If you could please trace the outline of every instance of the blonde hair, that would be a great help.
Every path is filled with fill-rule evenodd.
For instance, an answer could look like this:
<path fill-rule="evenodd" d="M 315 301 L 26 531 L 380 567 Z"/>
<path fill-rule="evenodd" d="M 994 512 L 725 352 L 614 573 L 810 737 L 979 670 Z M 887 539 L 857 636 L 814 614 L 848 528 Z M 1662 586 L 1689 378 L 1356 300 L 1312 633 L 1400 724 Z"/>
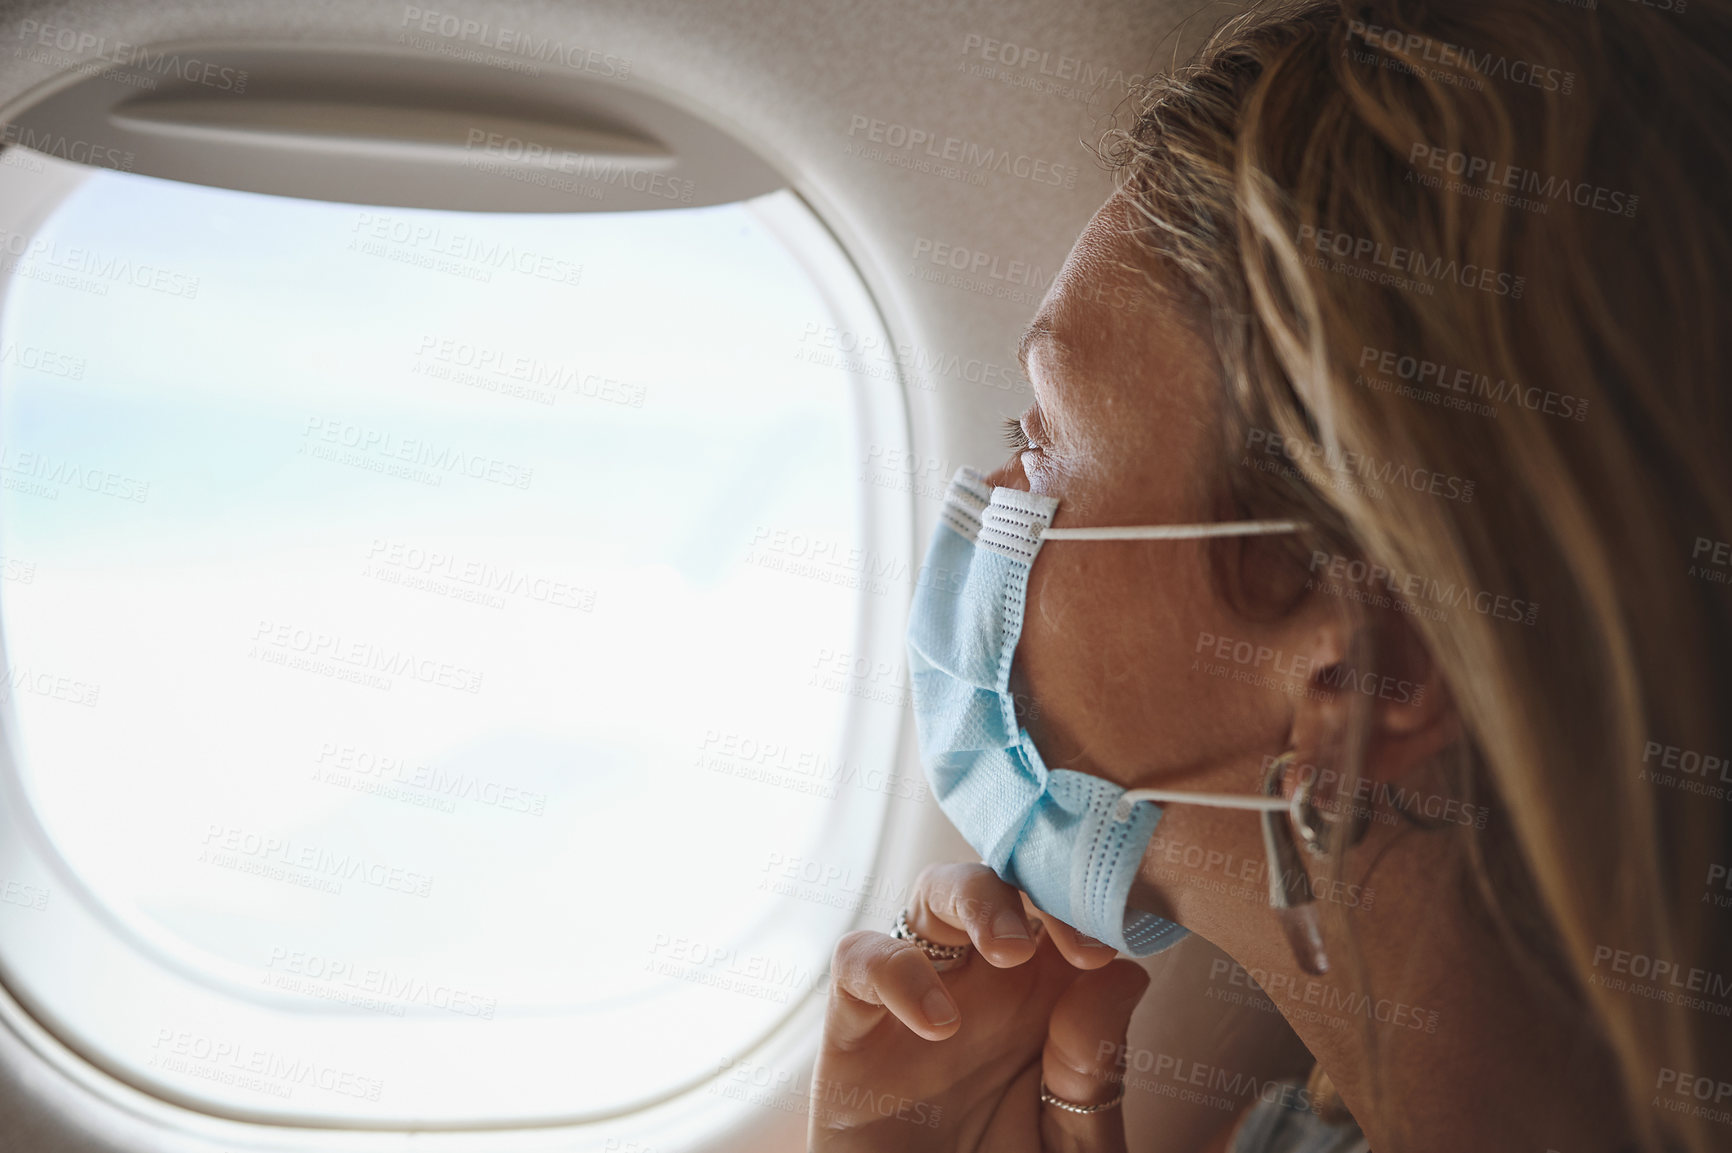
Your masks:
<path fill-rule="evenodd" d="M 1489 829 L 1458 828 L 1477 904 L 1504 932 L 1518 970 L 1591 1014 L 1625 1088 L 1629 1124 L 1646 1148 L 1711 1149 L 1708 1120 L 1649 1107 L 1660 1071 L 1732 1078 L 1727 1025 L 1682 1005 L 1613 990 L 1592 979 L 1610 948 L 1725 977 L 1732 972 L 1728 917 L 1703 899 L 1704 869 L 1732 863 L 1727 800 L 1654 783 L 1642 770 L 1655 745 L 1721 757 L 1732 750 L 1732 590 L 1691 569 L 1702 542 L 1732 542 L 1732 464 L 1724 398 L 1732 315 L 1732 241 L 1724 209 L 1732 184 L 1732 18 L 1719 0 L 1692 0 L 1683 14 L 1616 2 L 1588 10 L 1553 1 L 1263 4 L 1219 30 L 1194 64 L 1136 93 L 1134 125 L 1108 133 L 1100 151 L 1115 168 L 1136 235 L 1165 280 L 1192 298 L 1222 361 L 1222 487 L 1239 517 L 1301 516 L 1318 528 L 1295 555 L 1357 558 L 1435 589 L 1475 590 L 1468 608 L 1406 615 L 1445 681 L 1466 734 L 1441 768 L 1460 795 L 1491 807 Z M 1240 466 L 1248 440 L 1302 446 L 1271 471 Z M 1446 378 L 1483 398 L 1444 407 Z M 1472 481 L 1468 499 L 1437 490 L 1436 476 Z M 1346 770 L 1361 772 L 1364 716 Z M 1516 615 L 1474 610 L 1475 603 L 1524 605 Z"/>

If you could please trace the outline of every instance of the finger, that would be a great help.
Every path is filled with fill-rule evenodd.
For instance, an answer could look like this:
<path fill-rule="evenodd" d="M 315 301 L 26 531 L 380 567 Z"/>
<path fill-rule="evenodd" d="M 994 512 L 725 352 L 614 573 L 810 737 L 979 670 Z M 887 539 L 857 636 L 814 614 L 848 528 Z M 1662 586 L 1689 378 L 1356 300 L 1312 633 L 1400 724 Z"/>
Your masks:
<path fill-rule="evenodd" d="M 921 936 L 940 944 L 972 943 L 982 956 L 998 968 L 1021 964 L 1034 955 L 1036 946 L 1020 893 L 982 863 L 929 865 L 915 882 L 908 915 L 910 927 Z"/>
<path fill-rule="evenodd" d="M 836 948 L 831 965 L 831 992 L 826 1012 L 825 1037 L 843 1052 L 856 1047 L 880 1025 L 887 1011 L 920 1036 L 938 1041 L 953 1035 L 960 1026 L 960 1011 L 925 953 L 913 944 L 870 931 L 856 931 L 841 938 Z"/>
<path fill-rule="evenodd" d="M 1057 918 L 1040 911 L 1024 893 L 1022 898 L 1026 914 L 1041 921 L 1045 932 L 1067 961 L 1077 968 L 1093 970 L 1105 966 L 1117 956 L 1117 951 L 1113 946 L 1105 944 L 1083 934 Z"/>
<path fill-rule="evenodd" d="M 1130 1019 L 1150 980 L 1142 967 L 1127 959 L 1079 976 L 1060 998 L 1052 1014 L 1042 1058 L 1042 1076 L 1050 1093 L 1080 1106 L 1111 1102 L 1122 1090 L 1120 1064 Z M 1078 1114 L 1044 1103 L 1041 1118 L 1044 1148 L 1069 1153 L 1125 1153 L 1126 1147 L 1122 1106 L 1087 1114 Z"/>

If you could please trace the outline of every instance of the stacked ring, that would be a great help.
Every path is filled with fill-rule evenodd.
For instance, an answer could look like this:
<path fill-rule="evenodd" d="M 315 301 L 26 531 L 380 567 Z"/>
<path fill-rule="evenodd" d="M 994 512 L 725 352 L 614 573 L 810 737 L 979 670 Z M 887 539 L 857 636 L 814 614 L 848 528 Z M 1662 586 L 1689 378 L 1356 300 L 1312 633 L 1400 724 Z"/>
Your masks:
<path fill-rule="evenodd" d="M 903 910 L 899 915 L 890 935 L 895 939 L 906 940 L 916 945 L 934 962 L 955 962 L 966 958 L 971 949 L 971 945 L 942 945 L 919 936 L 909 926 L 907 920 L 907 911 Z"/>
<path fill-rule="evenodd" d="M 1072 1113 L 1087 1115 L 1116 1108 L 1123 1102 L 1125 1095 L 1125 1088 L 1122 1081 L 1115 1096 L 1107 1102 L 1091 1105 L 1082 1105 L 1060 1098 L 1051 1092 L 1042 1079 L 1041 1086 L 1041 1102 Z"/>

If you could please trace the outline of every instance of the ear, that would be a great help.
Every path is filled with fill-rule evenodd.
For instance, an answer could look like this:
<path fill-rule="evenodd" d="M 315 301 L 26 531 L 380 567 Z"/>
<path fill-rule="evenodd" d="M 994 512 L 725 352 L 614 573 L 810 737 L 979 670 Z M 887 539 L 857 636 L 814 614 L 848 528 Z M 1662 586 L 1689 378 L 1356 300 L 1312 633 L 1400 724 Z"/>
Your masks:
<path fill-rule="evenodd" d="M 1393 783 L 1410 778 L 1460 737 L 1459 716 L 1436 663 L 1405 614 L 1386 608 L 1369 608 L 1357 625 L 1335 606 L 1313 618 L 1305 653 L 1311 660 L 1306 686 L 1295 707 L 1291 743 L 1301 763 L 1338 767 L 1351 736 L 1355 708 L 1367 709 L 1369 720 L 1363 772 L 1374 780 Z M 1354 639 L 1365 656 L 1355 655 Z"/>

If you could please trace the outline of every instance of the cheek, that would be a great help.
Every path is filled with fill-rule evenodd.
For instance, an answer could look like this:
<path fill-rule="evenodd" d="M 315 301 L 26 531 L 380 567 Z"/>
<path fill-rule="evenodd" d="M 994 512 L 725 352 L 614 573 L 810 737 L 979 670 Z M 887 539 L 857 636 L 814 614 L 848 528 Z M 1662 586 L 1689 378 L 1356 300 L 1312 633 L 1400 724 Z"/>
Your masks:
<path fill-rule="evenodd" d="M 1145 779 L 1150 772 L 1191 764 L 1220 750 L 1221 741 L 1243 731 L 1244 688 L 1195 669 L 1198 638 L 1229 627 L 1203 576 L 1197 551 L 1165 545 L 1174 564 L 1154 569 L 1145 546 L 1080 542 L 1064 551 L 1043 549 L 1032 571 L 1023 631 L 1016 653 L 1011 686 L 1024 697 L 1023 721 L 1050 767 L 1074 768 L 1124 784 Z"/>

